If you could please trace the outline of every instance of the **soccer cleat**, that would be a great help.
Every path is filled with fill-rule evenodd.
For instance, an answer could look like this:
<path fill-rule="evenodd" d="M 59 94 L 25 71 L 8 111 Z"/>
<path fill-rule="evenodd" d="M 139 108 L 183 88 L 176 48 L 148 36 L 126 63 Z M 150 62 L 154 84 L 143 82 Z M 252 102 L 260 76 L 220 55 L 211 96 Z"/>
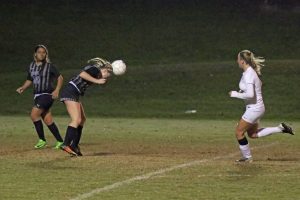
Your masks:
<path fill-rule="evenodd" d="M 45 141 L 41 139 L 39 139 L 38 143 L 33 147 L 37 149 L 38 149 L 42 148 L 46 146 L 46 141 Z"/>
<path fill-rule="evenodd" d="M 249 163 L 253 162 L 253 161 L 252 157 L 248 158 L 242 158 L 238 160 L 237 160 L 234 162 L 241 163 Z"/>
<path fill-rule="evenodd" d="M 60 148 L 63 144 L 63 142 L 61 142 L 57 141 L 55 144 L 54 149 L 60 149 Z"/>
<path fill-rule="evenodd" d="M 70 148 L 79 156 L 83 156 L 83 155 L 80 150 L 80 147 L 79 146 L 75 147 L 71 145 Z"/>
<path fill-rule="evenodd" d="M 292 127 L 289 126 L 284 123 L 282 123 L 279 125 L 282 130 L 283 133 L 287 133 L 293 135 L 294 135 Z"/>
<path fill-rule="evenodd" d="M 62 150 L 73 156 L 78 156 L 76 152 L 73 151 L 70 147 L 63 144 L 59 147 L 62 149 Z"/>

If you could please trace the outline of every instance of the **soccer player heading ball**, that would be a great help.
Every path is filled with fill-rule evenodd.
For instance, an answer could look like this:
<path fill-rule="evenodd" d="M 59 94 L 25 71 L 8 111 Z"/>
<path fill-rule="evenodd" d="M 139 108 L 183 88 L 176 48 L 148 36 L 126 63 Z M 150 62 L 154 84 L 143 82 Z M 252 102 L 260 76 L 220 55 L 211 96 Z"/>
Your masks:
<path fill-rule="evenodd" d="M 257 138 L 267 136 L 276 133 L 286 133 L 294 135 L 292 128 L 284 123 L 279 124 L 279 126 L 273 127 L 262 128 L 258 129 L 259 120 L 261 119 L 264 114 L 265 110 L 262 94 L 262 83 L 259 77 L 261 74 L 261 67 L 263 66 L 264 58 L 260 57 L 255 57 L 251 51 L 247 50 L 244 50 L 238 53 L 237 62 L 240 68 L 244 71 L 241 79 L 239 85 L 240 91 L 230 91 L 229 93 L 230 97 L 238 98 L 244 100 L 246 105 L 246 110 L 239 122 L 236 128 L 235 134 L 243 157 L 236 162 L 252 162 L 252 157 L 247 139 L 245 136 L 245 131 L 250 138 Z"/>
<path fill-rule="evenodd" d="M 88 61 L 88 65 L 83 68 L 78 75 L 74 76 L 69 82 L 63 89 L 61 95 L 60 101 L 64 103 L 71 119 L 66 132 L 64 143 L 61 147 L 64 151 L 74 156 L 82 156 L 79 146 L 80 141 L 83 127 L 86 119 L 83 106 L 80 101 L 80 96 L 83 96 L 88 87 L 93 84 L 99 84 L 101 85 L 106 83 L 108 79 L 113 73 L 114 69 L 118 69 L 118 75 L 124 74 L 126 70 L 126 64 L 122 61 L 118 61 L 116 65 L 114 61 L 112 64 L 105 60 L 101 58 L 94 58 Z"/>

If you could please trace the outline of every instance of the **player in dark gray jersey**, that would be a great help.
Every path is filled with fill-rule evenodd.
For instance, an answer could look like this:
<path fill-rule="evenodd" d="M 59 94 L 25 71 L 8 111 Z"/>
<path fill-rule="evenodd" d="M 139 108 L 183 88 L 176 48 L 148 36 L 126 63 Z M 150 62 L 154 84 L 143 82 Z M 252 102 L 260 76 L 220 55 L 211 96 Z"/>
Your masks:
<path fill-rule="evenodd" d="M 27 73 L 27 79 L 21 87 L 16 90 L 19 94 L 23 93 L 32 83 L 33 85 L 34 101 L 34 105 L 31 112 L 31 118 L 34 124 L 37 133 L 39 138 L 38 143 L 34 147 L 38 149 L 46 146 L 46 141 L 44 133 L 43 126 L 41 119 L 42 118 L 44 122 L 57 140 L 54 148 L 59 149 L 63 142 L 62 138 L 56 125 L 53 120 L 52 114 L 50 109 L 54 101 L 58 96 L 63 83 L 63 78 L 54 65 L 50 62 L 47 48 L 43 45 L 39 45 L 35 47 L 34 54 L 34 61 L 29 65 Z M 54 83 L 57 81 L 56 87 L 54 87 Z"/>
<path fill-rule="evenodd" d="M 95 84 L 105 84 L 107 80 L 111 75 L 113 70 L 111 64 L 107 61 L 103 59 L 99 58 L 94 58 L 88 61 L 88 65 L 84 67 L 80 73 L 72 78 L 69 82 L 63 89 L 61 95 L 60 101 L 64 102 L 65 105 L 71 119 L 66 132 L 64 143 L 61 148 L 68 153 L 75 156 L 82 156 L 81 152 L 78 145 L 81 137 L 83 126 L 86 120 L 84 111 L 83 106 L 79 100 L 80 96 L 83 96 L 86 90 L 90 85 Z"/>

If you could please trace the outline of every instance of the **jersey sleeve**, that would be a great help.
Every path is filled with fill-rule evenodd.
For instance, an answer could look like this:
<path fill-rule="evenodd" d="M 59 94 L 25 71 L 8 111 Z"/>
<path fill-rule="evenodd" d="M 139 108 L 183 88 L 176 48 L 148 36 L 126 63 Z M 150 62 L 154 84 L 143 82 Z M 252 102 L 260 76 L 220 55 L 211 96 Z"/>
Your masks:
<path fill-rule="evenodd" d="M 33 81 L 33 79 L 30 72 L 30 65 L 27 70 L 27 80 L 32 81 Z"/>
<path fill-rule="evenodd" d="M 57 68 L 53 65 L 51 65 L 50 71 L 52 75 L 56 78 L 57 78 L 61 75 Z"/>
<path fill-rule="evenodd" d="M 247 85 L 248 84 L 255 84 L 255 76 L 251 73 L 247 73 L 244 78 Z"/>
<path fill-rule="evenodd" d="M 246 92 L 242 92 L 232 91 L 230 95 L 232 97 L 246 100 L 254 98 L 255 94 L 254 93 L 254 85 L 250 83 L 248 83 L 246 87 Z"/>
<path fill-rule="evenodd" d="M 89 66 L 84 67 L 83 71 L 87 72 L 89 75 L 95 78 L 98 78 L 100 71 L 97 67 L 89 65 Z"/>

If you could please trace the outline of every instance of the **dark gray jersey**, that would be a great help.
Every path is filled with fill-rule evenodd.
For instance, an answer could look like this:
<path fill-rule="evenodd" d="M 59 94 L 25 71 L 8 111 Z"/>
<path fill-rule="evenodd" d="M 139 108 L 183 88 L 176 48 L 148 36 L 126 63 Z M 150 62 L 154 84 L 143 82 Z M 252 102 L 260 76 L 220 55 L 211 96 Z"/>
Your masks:
<path fill-rule="evenodd" d="M 101 72 L 99 68 L 93 65 L 87 65 L 89 66 L 85 66 L 81 72 L 77 75 L 72 78 L 71 81 L 76 87 L 79 91 L 81 95 L 84 95 L 84 93 L 89 86 L 93 84 L 93 83 L 81 78 L 79 75 L 82 71 L 84 71 L 88 73 L 91 76 L 98 79 L 99 78 L 103 77 L 102 76 Z"/>
<path fill-rule="evenodd" d="M 33 82 L 33 88 L 34 94 L 48 93 L 52 93 L 54 90 L 54 83 L 60 75 L 60 74 L 54 65 L 50 63 L 45 62 L 38 66 L 37 66 L 35 62 L 33 62 L 29 65 L 27 79 Z"/>

